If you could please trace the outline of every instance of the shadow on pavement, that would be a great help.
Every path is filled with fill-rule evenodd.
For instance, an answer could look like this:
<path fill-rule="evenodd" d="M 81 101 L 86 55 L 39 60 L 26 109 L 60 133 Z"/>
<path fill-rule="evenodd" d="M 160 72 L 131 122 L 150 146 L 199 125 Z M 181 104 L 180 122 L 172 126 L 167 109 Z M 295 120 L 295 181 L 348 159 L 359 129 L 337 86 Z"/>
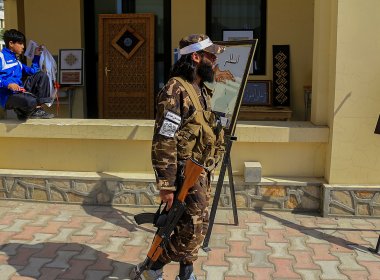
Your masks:
<path fill-rule="evenodd" d="M 92 205 L 82 204 L 83 209 L 88 215 L 96 217 L 120 227 L 124 228 L 130 232 L 134 232 L 140 230 L 148 232 L 155 233 L 155 230 L 142 226 L 136 224 L 133 218 L 134 214 L 115 208 L 110 205 L 106 206 L 100 205 Z"/>
<path fill-rule="evenodd" d="M 115 195 L 113 191 L 109 190 L 106 186 L 102 185 L 102 186 L 93 189 L 89 194 L 87 198 L 82 205 L 83 208 L 87 214 L 104 220 L 105 221 L 112 223 L 120 227 L 124 228 L 130 232 L 132 232 L 140 230 L 155 233 L 155 230 L 142 226 L 137 225 L 133 217 L 137 213 L 132 213 L 128 212 L 115 208 L 112 204 Z M 124 207 L 123 204 L 119 206 Z"/>
<path fill-rule="evenodd" d="M 285 226 L 296 230 L 304 234 L 312 237 L 318 239 L 322 240 L 327 241 L 350 250 L 359 250 L 363 252 L 369 253 L 369 249 L 362 245 L 355 243 L 349 241 L 342 238 L 331 235 L 322 231 L 327 230 L 356 231 L 356 229 L 339 228 L 337 229 L 332 228 L 308 227 L 296 224 L 288 220 L 283 219 L 277 216 L 271 214 L 267 212 L 260 212 L 260 214 L 267 217 L 277 221 Z M 365 229 L 359 229 L 359 231 L 368 231 Z"/>
<path fill-rule="evenodd" d="M 89 279 L 93 280 L 108 279 L 112 279 L 117 280 L 122 279 L 126 279 L 134 265 L 129 263 L 113 259 L 107 254 L 86 245 L 75 243 L 58 243 L 47 242 L 30 245 L 17 243 L 3 244 L 0 249 L 0 256 L 2 267 L 0 270 L 1 274 L 0 278 L 4 280 L 11 279 L 15 271 L 18 275 L 32 279 L 48 280 L 57 279 Z M 113 258 L 119 258 L 116 254 Z"/>

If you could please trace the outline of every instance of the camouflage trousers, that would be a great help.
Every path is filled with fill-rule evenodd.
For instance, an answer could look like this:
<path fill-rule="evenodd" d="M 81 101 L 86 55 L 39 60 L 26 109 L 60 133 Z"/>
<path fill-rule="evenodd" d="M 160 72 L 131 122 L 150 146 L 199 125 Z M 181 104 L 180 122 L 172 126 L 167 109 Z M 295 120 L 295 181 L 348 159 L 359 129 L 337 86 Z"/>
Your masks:
<path fill-rule="evenodd" d="M 204 239 L 208 229 L 209 221 L 209 213 L 208 209 L 211 193 L 211 188 L 209 176 L 204 172 L 203 172 L 194 186 L 190 190 L 185 200 L 186 204 L 186 209 L 175 229 L 168 243 L 159 259 L 162 263 L 166 264 L 172 261 L 185 263 L 186 264 L 192 264 L 198 257 L 198 251 Z"/>

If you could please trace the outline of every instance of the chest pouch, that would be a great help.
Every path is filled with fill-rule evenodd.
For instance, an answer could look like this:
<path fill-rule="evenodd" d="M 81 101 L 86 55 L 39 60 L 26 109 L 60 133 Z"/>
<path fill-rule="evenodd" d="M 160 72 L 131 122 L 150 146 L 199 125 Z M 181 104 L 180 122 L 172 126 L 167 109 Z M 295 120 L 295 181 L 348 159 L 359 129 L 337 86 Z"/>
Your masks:
<path fill-rule="evenodd" d="M 217 129 L 216 115 L 211 111 L 204 110 L 200 103 L 199 98 L 192 85 L 180 78 L 176 77 L 175 79 L 181 83 L 187 91 L 192 102 L 196 110 L 183 125 L 177 136 L 177 151 L 180 159 L 186 159 L 191 157 L 203 165 L 206 169 L 210 170 L 214 169 L 223 156 L 224 150 L 224 133 L 223 129 Z"/>

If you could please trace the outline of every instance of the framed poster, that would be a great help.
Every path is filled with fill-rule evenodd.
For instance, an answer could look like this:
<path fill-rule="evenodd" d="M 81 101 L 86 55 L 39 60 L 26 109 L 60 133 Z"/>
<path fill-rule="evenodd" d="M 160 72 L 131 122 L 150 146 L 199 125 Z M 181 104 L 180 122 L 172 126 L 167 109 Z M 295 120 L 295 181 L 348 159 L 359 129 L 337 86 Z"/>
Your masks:
<path fill-rule="evenodd" d="M 242 103 L 242 105 L 247 105 L 258 106 L 262 105 L 266 106 L 271 105 L 272 99 L 272 84 L 270 80 L 256 80 L 258 81 L 248 80 L 244 92 Z"/>
<path fill-rule="evenodd" d="M 60 84 L 67 85 L 82 85 L 83 83 L 82 75 L 82 71 L 80 70 L 61 70 L 59 76 Z"/>
<path fill-rule="evenodd" d="M 254 36 L 254 30 L 252 29 L 247 30 L 231 29 L 226 29 L 222 31 L 223 33 L 223 41 L 234 41 L 249 40 L 256 39 L 258 38 L 253 38 Z M 249 74 L 253 74 L 254 72 L 254 66 L 255 62 L 253 61 L 250 69 Z"/>
<path fill-rule="evenodd" d="M 59 83 L 62 85 L 83 85 L 83 71 L 84 65 L 83 61 L 84 57 L 83 52 L 85 51 L 82 49 L 59 49 Z"/>
<path fill-rule="evenodd" d="M 227 135 L 233 135 L 237 118 L 243 95 L 245 85 L 247 80 L 249 69 L 255 50 L 257 44 L 257 40 L 247 40 L 243 41 L 232 41 L 214 42 L 217 44 L 227 46 L 224 52 L 217 55 L 217 63 L 214 68 L 215 74 L 215 82 L 209 85 L 214 90 L 211 102 L 212 109 L 216 114 L 220 116 L 222 124 Z"/>

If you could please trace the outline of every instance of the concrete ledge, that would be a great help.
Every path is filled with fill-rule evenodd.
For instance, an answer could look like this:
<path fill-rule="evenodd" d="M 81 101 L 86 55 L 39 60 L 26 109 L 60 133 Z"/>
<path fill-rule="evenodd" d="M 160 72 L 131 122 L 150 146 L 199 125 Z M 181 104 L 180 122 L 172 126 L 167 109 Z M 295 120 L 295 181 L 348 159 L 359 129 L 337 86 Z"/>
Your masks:
<path fill-rule="evenodd" d="M 323 187 L 323 216 L 348 216 L 371 217 L 380 217 L 380 186 L 372 185 L 348 185 L 326 184 Z"/>
<path fill-rule="evenodd" d="M 79 119 L 56 119 L 44 120 L 32 119 L 25 122 L 20 122 L 16 120 L 4 120 L 0 122 L 0 137 L 35 138 L 76 139 L 101 139 L 124 140 L 152 140 L 154 120 L 131 120 Z M 325 126 L 316 126 L 308 122 L 263 122 L 240 122 L 237 124 L 236 133 L 239 142 L 259 142 L 263 143 L 270 142 L 305 142 L 328 143 L 329 128 Z"/>

